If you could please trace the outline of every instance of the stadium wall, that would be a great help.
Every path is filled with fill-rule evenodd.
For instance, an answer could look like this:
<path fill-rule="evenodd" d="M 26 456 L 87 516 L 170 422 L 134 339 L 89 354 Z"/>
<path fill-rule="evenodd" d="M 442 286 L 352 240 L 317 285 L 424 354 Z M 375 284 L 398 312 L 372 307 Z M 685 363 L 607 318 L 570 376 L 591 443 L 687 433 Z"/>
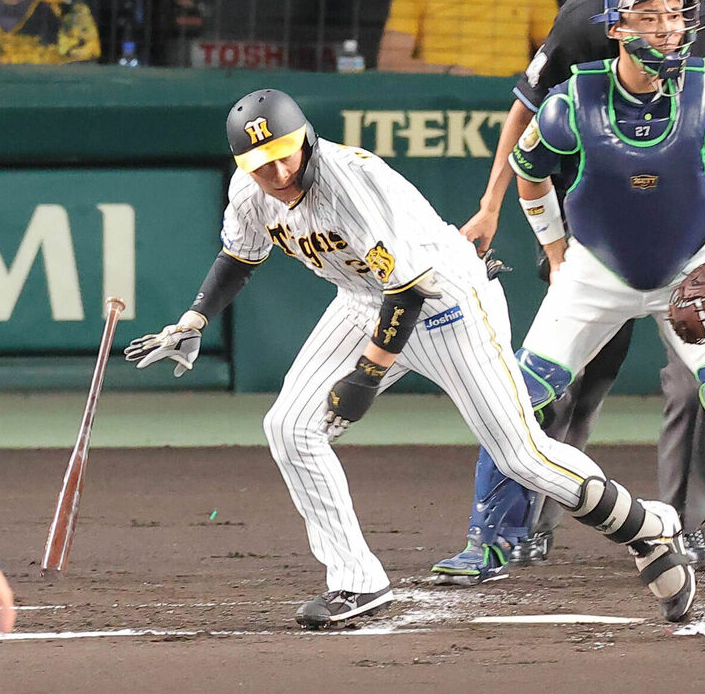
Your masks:
<path fill-rule="evenodd" d="M 368 73 L 348 75 L 285 72 L 261 73 L 82 66 L 53 68 L 5 67 L 0 72 L 0 190 L 0 387 L 4 389 L 86 387 L 100 338 L 103 298 L 119 293 L 129 302 L 114 343 L 118 353 L 132 337 L 160 329 L 187 308 L 219 247 L 218 232 L 231 165 L 224 124 L 230 106 L 243 93 L 266 86 L 287 90 L 298 100 L 321 136 L 374 151 L 416 184 L 446 220 L 460 225 L 474 212 L 489 170 L 498 134 L 512 100 L 513 79 Z M 107 375 L 106 388 L 218 388 L 252 392 L 277 390 L 289 364 L 335 290 L 275 250 L 228 312 L 206 330 L 203 354 L 193 372 L 176 381 L 165 364 L 140 373 L 115 358 Z M 535 244 L 510 188 L 495 245 L 498 255 L 515 269 L 503 277 L 518 347 L 545 290 L 534 269 Z M 637 326 L 631 352 L 615 391 L 638 394 L 658 391 L 658 368 L 664 361 L 654 325 L 648 320 Z M 420 378 L 406 378 L 395 389 L 424 392 L 435 389 Z"/>

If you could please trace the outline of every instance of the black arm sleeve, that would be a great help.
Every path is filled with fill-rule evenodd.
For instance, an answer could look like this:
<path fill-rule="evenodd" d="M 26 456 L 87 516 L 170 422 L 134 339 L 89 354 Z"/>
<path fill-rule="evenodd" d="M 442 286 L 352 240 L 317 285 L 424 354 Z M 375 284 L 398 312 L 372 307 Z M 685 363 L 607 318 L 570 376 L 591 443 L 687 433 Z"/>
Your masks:
<path fill-rule="evenodd" d="M 206 317 L 209 321 L 224 309 L 234 298 L 239 291 L 244 287 L 256 265 L 245 263 L 221 251 L 216 258 L 200 288 L 194 301 L 190 308 Z"/>
<path fill-rule="evenodd" d="M 425 298 L 413 286 L 405 291 L 395 294 L 385 294 L 380 312 L 380 316 L 371 341 L 379 347 L 390 353 L 397 354 L 401 352 L 406 344 L 417 322 Z"/>

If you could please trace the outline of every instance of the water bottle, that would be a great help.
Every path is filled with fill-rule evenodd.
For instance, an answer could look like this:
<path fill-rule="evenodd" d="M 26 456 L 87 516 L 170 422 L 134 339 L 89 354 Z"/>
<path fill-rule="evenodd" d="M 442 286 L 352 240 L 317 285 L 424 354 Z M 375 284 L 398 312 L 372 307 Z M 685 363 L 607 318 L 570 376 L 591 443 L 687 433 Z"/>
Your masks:
<path fill-rule="evenodd" d="M 134 40 L 129 40 L 125 39 L 122 43 L 122 52 L 118 62 L 120 66 L 127 67 L 136 67 L 140 64 L 136 54 L 136 44 Z"/>
<path fill-rule="evenodd" d="M 344 40 L 342 47 L 342 51 L 337 58 L 337 71 L 341 73 L 352 73 L 363 72 L 365 68 L 365 62 L 364 58 L 358 51 L 358 41 L 354 39 Z"/>
<path fill-rule="evenodd" d="M 126 1 L 122 9 L 122 15 L 119 20 L 122 27 L 121 53 L 118 62 L 119 65 L 125 67 L 137 67 L 140 63 L 137 53 L 136 29 L 141 19 L 141 7 L 139 3 L 135 3 L 130 1 Z"/>

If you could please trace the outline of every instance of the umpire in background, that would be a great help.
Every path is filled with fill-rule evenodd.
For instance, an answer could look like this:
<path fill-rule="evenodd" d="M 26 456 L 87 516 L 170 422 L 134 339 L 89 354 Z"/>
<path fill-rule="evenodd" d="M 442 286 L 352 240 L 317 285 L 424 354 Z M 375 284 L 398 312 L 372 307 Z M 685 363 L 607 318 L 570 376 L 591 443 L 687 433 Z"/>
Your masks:
<path fill-rule="evenodd" d="M 617 0 L 566 0 L 562 5 L 549 35 L 514 89 L 515 99 L 501 134 L 489 179 L 478 211 L 460 230 L 476 244 L 480 254 L 487 251 L 497 229 L 500 209 L 508 186 L 514 175 L 508 163 L 508 156 L 551 88 L 569 78 L 571 65 L 617 56 L 618 42 L 608 40 L 603 25 L 591 25 L 590 18 L 617 4 Z M 661 499 L 674 506 L 682 517 L 688 557 L 699 568 L 705 568 L 705 540 L 701 528 L 705 515 L 705 413 L 699 403 L 697 385 L 688 369 L 669 347 L 667 365 L 661 372 L 661 382 L 666 401 L 658 449 L 658 477 Z M 545 430 L 552 437 L 582 449 L 586 445 L 604 398 L 610 389 L 628 350 L 634 323 L 630 320 L 592 361 L 559 401 L 552 405 L 552 420 Z M 531 537 L 514 547 L 511 558 L 519 563 L 545 558 L 552 542 L 552 533 L 563 511 L 552 499 L 537 498 L 532 505 L 528 496 L 521 509 L 516 506 L 507 513 L 506 525 L 529 525 Z M 462 553 L 433 566 L 436 574 L 456 574 L 467 563 L 468 574 L 476 577 L 474 582 L 482 582 L 485 567 L 473 561 L 486 554 L 474 552 L 470 544 Z M 699 33 L 691 52 L 695 57 L 705 57 L 705 35 Z M 561 200 L 568 186 L 557 173 L 554 184 Z M 539 275 L 548 280 L 547 264 L 540 255 Z M 471 538 L 474 525 L 481 525 L 482 519 L 471 518 Z"/>

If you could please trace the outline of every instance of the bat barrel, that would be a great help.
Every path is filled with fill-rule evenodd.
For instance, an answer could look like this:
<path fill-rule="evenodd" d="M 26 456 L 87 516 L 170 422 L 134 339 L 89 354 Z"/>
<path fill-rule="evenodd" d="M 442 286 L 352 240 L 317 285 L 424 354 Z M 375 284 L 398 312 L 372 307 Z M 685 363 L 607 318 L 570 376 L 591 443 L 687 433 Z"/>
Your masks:
<path fill-rule="evenodd" d="M 65 567 L 72 543 L 85 476 L 92 427 L 104 379 L 111 347 L 120 315 L 126 306 L 122 299 L 112 297 L 106 300 L 107 315 L 87 400 L 75 445 L 68 464 L 49 531 L 41 567 L 41 575 L 48 580 L 58 578 Z"/>

